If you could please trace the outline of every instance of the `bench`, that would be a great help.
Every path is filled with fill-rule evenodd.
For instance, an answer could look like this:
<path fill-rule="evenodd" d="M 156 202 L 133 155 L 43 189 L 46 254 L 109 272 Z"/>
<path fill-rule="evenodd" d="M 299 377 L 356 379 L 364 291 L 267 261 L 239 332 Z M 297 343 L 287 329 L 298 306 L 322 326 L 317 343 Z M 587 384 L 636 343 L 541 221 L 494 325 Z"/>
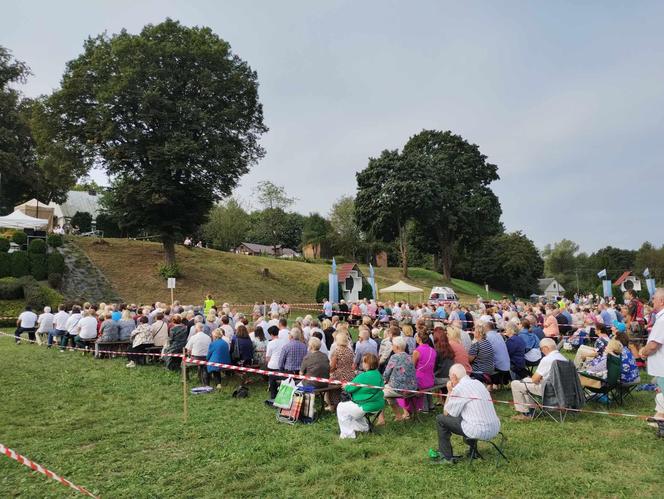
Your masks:
<path fill-rule="evenodd" d="M 101 350 L 120 352 L 126 352 L 131 345 L 131 341 L 126 341 L 117 340 L 119 341 L 95 342 L 95 358 L 104 358 L 106 355 L 110 358 L 115 356 L 114 354 L 100 353 Z"/>

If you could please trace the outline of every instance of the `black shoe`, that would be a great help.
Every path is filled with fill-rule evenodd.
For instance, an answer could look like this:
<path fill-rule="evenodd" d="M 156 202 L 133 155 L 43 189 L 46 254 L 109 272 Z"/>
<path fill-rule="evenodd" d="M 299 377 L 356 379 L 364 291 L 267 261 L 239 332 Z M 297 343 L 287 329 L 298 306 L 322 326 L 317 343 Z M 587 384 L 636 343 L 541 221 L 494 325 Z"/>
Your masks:
<path fill-rule="evenodd" d="M 268 399 L 264 401 L 265 405 L 269 407 L 273 407 L 274 403 L 275 402 L 271 399 Z"/>

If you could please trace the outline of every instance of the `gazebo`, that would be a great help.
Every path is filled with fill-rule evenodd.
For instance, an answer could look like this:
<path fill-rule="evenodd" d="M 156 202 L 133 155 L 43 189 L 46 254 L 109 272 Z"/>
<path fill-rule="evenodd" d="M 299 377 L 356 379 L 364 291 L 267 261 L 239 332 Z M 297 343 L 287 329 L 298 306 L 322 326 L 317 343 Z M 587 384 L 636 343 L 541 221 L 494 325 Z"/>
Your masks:
<path fill-rule="evenodd" d="M 8 215 L 0 217 L 0 227 L 4 228 L 23 229 L 37 229 L 44 228 L 50 223 L 46 220 L 29 216 L 18 210 Z"/>
<path fill-rule="evenodd" d="M 398 293 L 408 294 L 419 293 L 420 295 L 420 300 L 421 302 L 423 289 L 413 286 L 401 280 L 396 283 L 388 287 L 380 289 L 380 293 L 392 293 L 394 296 Z"/>

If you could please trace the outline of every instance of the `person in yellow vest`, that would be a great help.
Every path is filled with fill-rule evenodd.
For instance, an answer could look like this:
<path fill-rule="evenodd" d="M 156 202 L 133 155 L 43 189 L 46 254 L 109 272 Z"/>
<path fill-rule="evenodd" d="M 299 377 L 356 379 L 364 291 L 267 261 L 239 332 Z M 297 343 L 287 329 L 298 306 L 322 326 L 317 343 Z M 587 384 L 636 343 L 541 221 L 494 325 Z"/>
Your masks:
<path fill-rule="evenodd" d="M 211 309 L 215 306 L 215 302 L 212 298 L 212 294 L 208 294 L 205 301 L 204 302 L 204 312 L 206 316 L 208 315 Z"/>

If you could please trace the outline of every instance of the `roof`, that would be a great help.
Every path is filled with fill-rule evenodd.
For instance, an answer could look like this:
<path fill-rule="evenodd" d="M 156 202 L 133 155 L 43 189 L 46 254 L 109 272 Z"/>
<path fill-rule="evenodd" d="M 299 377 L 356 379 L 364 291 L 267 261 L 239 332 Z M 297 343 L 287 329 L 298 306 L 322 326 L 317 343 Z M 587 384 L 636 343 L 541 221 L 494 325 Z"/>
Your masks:
<path fill-rule="evenodd" d="M 626 279 L 631 276 L 631 271 L 625 271 L 615 282 L 613 285 L 615 286 L 619 286 L 623 284 Z"/>
<path fill-rule="evenodd" d="M 49 222 L 46 220 L 29 216 L 20 211 L 17 210 L 7 216 L 0 217 L 0 227 L 7 228 L 15 228 L 20 229 L 29 228 L 33 229 L 45 227 Z"/>
<path fill-rule="evenodd" d="M 381 293 L 387 292 L 388 293 L 411 293 L 422 292 L 422 289 L 411 285 L 403 281 L 399 281 L 393 285 L 386 288 L 379 289 Z"/>
<path fill-rule="evenodd" d="M 95 219 L 99 210 L 99 196 L 90 194 L 89 192 L 75 191 L 69 191 L 65 202 L 59 205 L 63 217 L 67 218 L 71 218 L 78 212 L 87 212 Z"/>
<path fill-rule="evenodd" d="M 561 292 L 565 291 L 564 287 L 557 282 L 555 278 L 541 278 L 543 279 L 538 279 L 538 286 L 541 292 L 545 292 L 550 285 L 555 282 L 557 285 L 557 290 Z"/>
<path fill-rule="evenodd" d="M 244 246 L 250 251 L 254 253 L 265 254 L 270 255 L 274 255 L 274 251 L 275 247 L 273 246 L 254 243 L 242 242 L 239 246 Z M 297 256 L 298 254 L 295 250 L 277 245 L 276 247 L 280 256 L 286 255 L 287 256 Z"/>
<path fill-rule="evenodd" d="M 346 263 L 339 266 L 337 270 L 338 281 L 340 282 L 346 279 L 351 272 L 351 271 L 356 270 L 361 277 L 363 275 L 359 268 L 358 263 Z"/>

